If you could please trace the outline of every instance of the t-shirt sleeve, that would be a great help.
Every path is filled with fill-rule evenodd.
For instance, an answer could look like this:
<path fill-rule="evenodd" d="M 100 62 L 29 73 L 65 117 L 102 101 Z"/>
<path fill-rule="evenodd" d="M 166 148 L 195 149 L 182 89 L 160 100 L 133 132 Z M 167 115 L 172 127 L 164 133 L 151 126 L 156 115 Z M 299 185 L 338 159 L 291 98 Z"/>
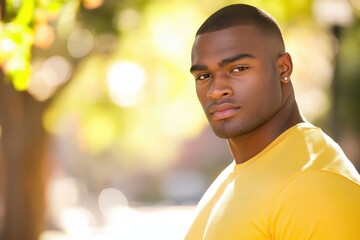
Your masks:
<path fill-rule="evenodd" d="M 284 240 L 288 239 L 295 240 L 313 239 L 320 240 L 338 240 L 342 239 L 351 240 L 360 240 L 360 185 L 346 178 L 330 172 L 324 171 L 307 171 L 295 177 L 286 184 L 275 199 L 269 215 L 269 231 L 273 239 L 278 240 Z"/>

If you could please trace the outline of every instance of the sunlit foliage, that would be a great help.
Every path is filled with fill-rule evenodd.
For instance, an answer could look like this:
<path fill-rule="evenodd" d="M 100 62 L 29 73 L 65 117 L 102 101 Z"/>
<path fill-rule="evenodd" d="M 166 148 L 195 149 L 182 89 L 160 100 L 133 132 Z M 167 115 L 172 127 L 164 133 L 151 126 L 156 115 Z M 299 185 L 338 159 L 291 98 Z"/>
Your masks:
<path fill-rule="evenodd" d="M 61 8 L 64 1 L 58 0 L 59 1 L 44 0 L 40 1 L 28 0 L 16 1 L 18 0 L 8 0 L 6 3 L 5 14 L 2 18 L 0 24 L 0 63 L 7 76 L 17 90 L 24 90 L 29 86 L 31 73 L 30 58 L 31 60 L 31 49 L 33 45 L 44 48 L 49 47 L 52 43 L 54 39 L 54 31 L 50 23 L 56 16 L 56 15 Z"/>

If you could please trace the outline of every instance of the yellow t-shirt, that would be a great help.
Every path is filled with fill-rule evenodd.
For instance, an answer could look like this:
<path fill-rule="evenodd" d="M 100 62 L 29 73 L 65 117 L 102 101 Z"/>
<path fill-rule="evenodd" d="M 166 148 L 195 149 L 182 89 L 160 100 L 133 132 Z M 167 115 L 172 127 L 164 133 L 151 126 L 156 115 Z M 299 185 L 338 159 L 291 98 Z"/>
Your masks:
<path fill-rule="evenodd" d="M 265 239 L 288 240 L 360 240 L 360 178 L 359 174 L 337 144 L 319 129 L 308 123 L 301 123 L 289 129 L 281 135 L 259 154 L 242 164 L 232 163 L 223 171 L 206 192 L 198 205 L 195 218 L 184 240 L 260 240 Z"/>

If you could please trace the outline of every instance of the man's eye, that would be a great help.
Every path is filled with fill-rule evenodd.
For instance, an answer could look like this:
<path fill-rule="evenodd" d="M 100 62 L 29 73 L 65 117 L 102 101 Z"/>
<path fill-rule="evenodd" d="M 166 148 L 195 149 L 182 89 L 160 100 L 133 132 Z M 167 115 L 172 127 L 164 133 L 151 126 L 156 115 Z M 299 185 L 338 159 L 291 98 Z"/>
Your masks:
<path fill-rule="evenodd" d="M 204 80 L 208 78 L 210 78 L 211 75 L 209 74 L 202 74 L 198 76 L 197 75 L 196 80 Z"/>
<path fill-rule="evenodd" d="M 242 66 L 238 66 L 240 67 L 236 67 L 231 70 L 231 72 L 240 72 L 244 71 L 248 69 L 248 67 Z"/>

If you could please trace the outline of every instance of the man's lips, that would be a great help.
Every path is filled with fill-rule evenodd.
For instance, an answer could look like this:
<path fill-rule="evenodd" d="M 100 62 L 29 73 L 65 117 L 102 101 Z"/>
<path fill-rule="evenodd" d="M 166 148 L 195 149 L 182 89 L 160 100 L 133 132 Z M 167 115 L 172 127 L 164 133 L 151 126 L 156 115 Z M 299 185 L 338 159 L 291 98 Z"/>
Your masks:
<path fill-rule="evenodd" d="M 208 109 L 211 115 L 214 120 L 220 120 L 232 117 L 239 108 L 239 107 L 233 104 L 229 103 L 221 103 L 219 104 L 212 104 Z"/>

